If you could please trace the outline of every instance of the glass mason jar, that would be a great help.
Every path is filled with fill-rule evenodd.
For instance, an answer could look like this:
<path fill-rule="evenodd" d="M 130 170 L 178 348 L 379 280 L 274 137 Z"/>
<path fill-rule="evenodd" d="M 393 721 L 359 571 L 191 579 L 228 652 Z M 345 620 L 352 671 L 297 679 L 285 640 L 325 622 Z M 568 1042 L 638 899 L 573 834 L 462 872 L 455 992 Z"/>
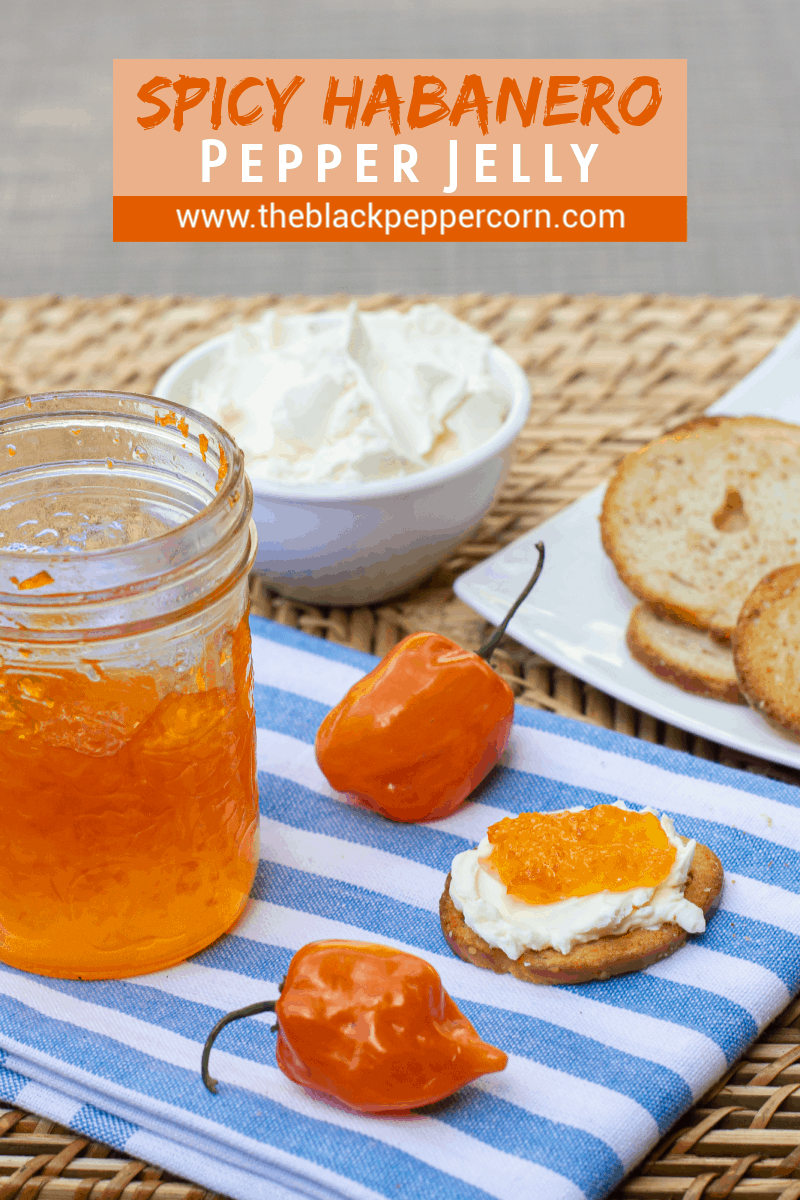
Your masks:
<path fill-rule="evenodd" d="M 43 975 L 86 979 L 130 976 L 174 965 L 212 942 L 235 922 L 247 900 L 258 858 L 258 815 L 247 581 L 256 546 L 251 489 L 237 444 L 215 422 L 190 410 L 136 395 L 85 391 L 32 396 L 0 403 L 0 961 Z"/>

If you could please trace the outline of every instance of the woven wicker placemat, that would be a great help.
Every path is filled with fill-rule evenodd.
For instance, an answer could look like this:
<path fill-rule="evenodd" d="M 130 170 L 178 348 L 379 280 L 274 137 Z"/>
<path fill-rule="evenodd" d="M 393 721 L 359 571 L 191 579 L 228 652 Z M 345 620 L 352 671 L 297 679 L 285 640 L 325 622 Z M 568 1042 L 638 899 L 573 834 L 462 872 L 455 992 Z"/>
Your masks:
<path fill-rule="evenodd" d="M 362 308 L 401 307 L 432 299 L 493 337 L 525 369 L 532 387 L 531 416 L 517 443 L 514 465 L 501 494 L 479 528 L 422 587 L 392 603 L 373 608 L 323 609 L 282 600 L 254 577 L 251 587 L 253 611 L 335 642 L 382 654 L 410 631 L 432 628 L 476 649 L 487 631 L 483 620 L 453 596 L 453 578 L 605 480 L 620 456 L 707 407 L 757 364 L 800 317 L 800 300 L 656 296 L 512 296 L 404 297 L 387 294 L 359 299 Z M 119 295 L 93 299 L 41 296 L 0 302 L 0 398 L 54 389 L 101 388 L 149 393 L 163 369 L 193 346 L 267 310 L 318 311 L 345 305 L 352 297 L 136 298 Z M 684 1200 L 760 1197 L 800 1200 L 800 1003 L 794 1005 L 769 1029 L 719 1085 L 686 1116 L 615 1195 Z M 214 1195 L 27 1113 L 0 1110 L 0 1200 L 147 1200 L 214 1200 Z M 800 785 L 800 773 L 723 748 L 635 711 L 506 638 L 493 661 L 516 692 L 519 701 Z"/>

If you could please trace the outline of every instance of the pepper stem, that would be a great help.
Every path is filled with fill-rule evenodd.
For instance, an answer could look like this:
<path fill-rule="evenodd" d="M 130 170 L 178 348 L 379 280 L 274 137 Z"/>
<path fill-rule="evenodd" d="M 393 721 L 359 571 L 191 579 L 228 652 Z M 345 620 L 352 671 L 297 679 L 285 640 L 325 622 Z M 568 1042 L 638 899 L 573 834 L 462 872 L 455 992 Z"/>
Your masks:
<path fill-rule="evenodd" d="M 211 1093 L 216 1093 L 218 1081 L 211 1076 L 208 1069 L 208 1065 L 211 1048 L 221 1030 L 230 1023 L 241 1018 L 252 1016 L 266 1012 L 274 1012 L 277 1001 L 269 1000 L 235 1010 L 227 1014 L 216 1023 L 209 1034 L 204 1045 L 201 1062 L 201 1071 L 203 1083 Z"/>
<path fill-rule="evenodd" d="M 488 662 L 504 634 L 511 619 L 533 588 L 539 578 L 543 568 L 545 557 L 545 551 L 544 544 L 540 542 L 535 544 L 539 555 L 537 565 L 533 575 L 522 592 L 512 606 L 501 623 L 494 631 L 483 645 L 478 649 L 477 654 Z"/>

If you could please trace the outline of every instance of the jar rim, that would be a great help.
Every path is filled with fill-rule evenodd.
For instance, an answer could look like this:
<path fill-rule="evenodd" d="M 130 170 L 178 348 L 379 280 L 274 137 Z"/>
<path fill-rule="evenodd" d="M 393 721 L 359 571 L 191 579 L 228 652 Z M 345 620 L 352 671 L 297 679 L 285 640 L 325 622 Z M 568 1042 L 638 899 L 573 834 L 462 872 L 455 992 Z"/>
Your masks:
<path fill-rule="evenodd" d="M 151 590 L 184 574 L 195 574 L 202 563 L 212 566 L 223 543 L 249 533 L 252 493 L 244 468 L 244 456 L 231 435 L 210 418 L 187 407 L 140 394 L 101 389 L 78 389 L 46 392 L 0 401 L 0 440 L 11 444 L 13 437 L 82 422 L 80 428 L 102 430 L 118 421 L 120 429 L 154 438 L 153 424 L 162 428 L 157 433 L 159 448 L 170 452 L 176 464 L 191 462 L 196 473 L 195 496 L 202 507 L 163 531 L 122 544 L 98 549 L 73 549 L 63 552 L 0 549 L 0 605 L 29 611 L 99 601 Z M 49 576 L 50 582 L 32 584 L 30 579 L 17 580 L 22 563 Z M 177 466 L 161 470 L 165 477 L 184 478 Z M 24 467 L 23 472 L 35 472 L 36 463 Z M 0 468 L 0 479 L 14 472 Z M 132 458 L 119 464 L 131 468 Z M 103 480 L 114 481 L 112 472 Z"/>

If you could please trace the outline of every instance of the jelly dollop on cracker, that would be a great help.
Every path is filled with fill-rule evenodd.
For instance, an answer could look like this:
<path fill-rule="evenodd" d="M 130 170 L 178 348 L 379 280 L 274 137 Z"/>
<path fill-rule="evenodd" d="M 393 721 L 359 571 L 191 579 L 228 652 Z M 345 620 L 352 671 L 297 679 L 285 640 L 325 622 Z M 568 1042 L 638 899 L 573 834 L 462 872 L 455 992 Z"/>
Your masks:
<path fill-rule="evenodd" d="M 488 829 L 488 837 L 493 849 L 488 864 L 502 880 L 509 894 L 533 905 L 550 904 L 567 898 L 590 895 L 603 891 L 625 891 L 637 887 L 655 887 L 666 879 L 675 861 L 676 853 L 655 813 L 629 811 L 613 805 L 602 804 L 591 808 L 553 813 L 523 813 L 513 818 L 505 818 Z"/>

